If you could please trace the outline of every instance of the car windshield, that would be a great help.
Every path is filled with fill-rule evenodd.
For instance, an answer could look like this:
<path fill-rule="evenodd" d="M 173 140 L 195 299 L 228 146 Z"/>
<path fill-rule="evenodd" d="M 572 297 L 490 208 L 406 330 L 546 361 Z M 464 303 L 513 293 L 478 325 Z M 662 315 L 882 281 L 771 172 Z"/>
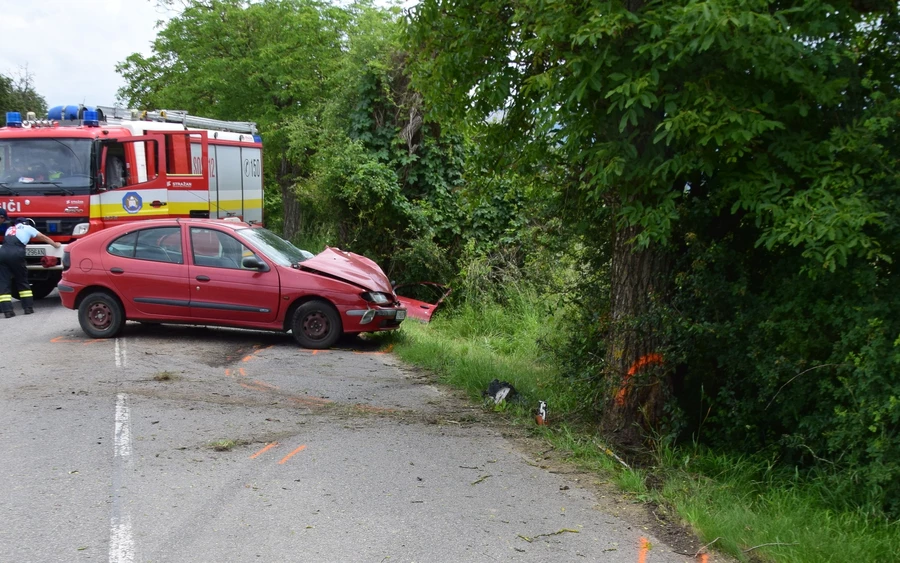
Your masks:
<path fill-rule="evenodd" d="M 311 253 L 298 248 L 269 230 L 259 227 L 236 230 L 237 235 L 245 240 L 250 244 L 261 250 L 264 254 L 281 266 L 290 267 L 315 256 Z"/>
<path fill-rule="evenodd" d="M 91 176 L 91 151 L 92 143 L 90 139 L 42 138 L 38 139 L 0 139 L 0 187 L 4 188 L 1 192 L 28 193 L 58 193 L 62 195 L 86 194 L 90 192 Z"/>

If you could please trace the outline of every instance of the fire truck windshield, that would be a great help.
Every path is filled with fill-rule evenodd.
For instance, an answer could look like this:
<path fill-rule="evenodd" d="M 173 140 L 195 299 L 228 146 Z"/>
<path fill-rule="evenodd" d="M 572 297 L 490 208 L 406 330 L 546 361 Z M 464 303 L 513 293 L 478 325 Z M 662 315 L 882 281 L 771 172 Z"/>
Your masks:
<path fill-rule="evenodd" d="M 42 138 L 38 139 L 0 139 L 0 186 L 15 193 L 54 194 L 76 195 L 90 193 L 91 181 L 91 155 L 92 141 L 88 139 L 71 139 Z"/>

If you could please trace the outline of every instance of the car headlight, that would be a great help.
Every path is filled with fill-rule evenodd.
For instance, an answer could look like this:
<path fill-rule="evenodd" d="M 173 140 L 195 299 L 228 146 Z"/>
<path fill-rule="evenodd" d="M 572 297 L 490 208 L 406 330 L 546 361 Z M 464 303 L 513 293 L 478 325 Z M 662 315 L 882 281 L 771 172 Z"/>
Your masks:
<path fill-rule="evenodd" d="M 378 292 L 367 292 L 360 295 L 365 300 L 377 304 L 382 305 L 390 303 L 393 301 L 392 296 L 384 293 Z"/>
<path fill-rule="evenodd" d="M 73 230 L 73 236 L 77 236 L 85 234 L 89 231 L 90 225 L 89 223 L 80 223 L 75 226 Z"/>

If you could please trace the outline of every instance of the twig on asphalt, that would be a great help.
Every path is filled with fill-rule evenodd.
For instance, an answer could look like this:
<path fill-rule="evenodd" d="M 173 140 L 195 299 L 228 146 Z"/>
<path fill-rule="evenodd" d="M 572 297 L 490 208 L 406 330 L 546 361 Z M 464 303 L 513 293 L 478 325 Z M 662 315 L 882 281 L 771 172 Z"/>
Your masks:
<path fill-rule="evenodd" d="M 580 531 L 572 529 L 561 529 L 555 532 L 545 534 L 541 534 L 534 536 L 534 538 L 541 537 L 546 537 L 563 534 L 564 533 L 580 533 Z"/>

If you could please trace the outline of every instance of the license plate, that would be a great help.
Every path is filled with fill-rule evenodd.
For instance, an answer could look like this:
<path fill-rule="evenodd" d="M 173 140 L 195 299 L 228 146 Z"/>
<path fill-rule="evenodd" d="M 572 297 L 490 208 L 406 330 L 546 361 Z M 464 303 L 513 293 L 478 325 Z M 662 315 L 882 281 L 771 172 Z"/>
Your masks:
<path fill-rule="evenodd" d="M 395 320 L 400 321 L 405 319 L 406 317 L 407 311 L 405 310 L 398 310 L 396 313 Z"/>
<path fill-rule="evenodd" d="M 45 256 L 45 248 L 32 248 L 26 247 L 25 252 L 25 256 Z"/>

